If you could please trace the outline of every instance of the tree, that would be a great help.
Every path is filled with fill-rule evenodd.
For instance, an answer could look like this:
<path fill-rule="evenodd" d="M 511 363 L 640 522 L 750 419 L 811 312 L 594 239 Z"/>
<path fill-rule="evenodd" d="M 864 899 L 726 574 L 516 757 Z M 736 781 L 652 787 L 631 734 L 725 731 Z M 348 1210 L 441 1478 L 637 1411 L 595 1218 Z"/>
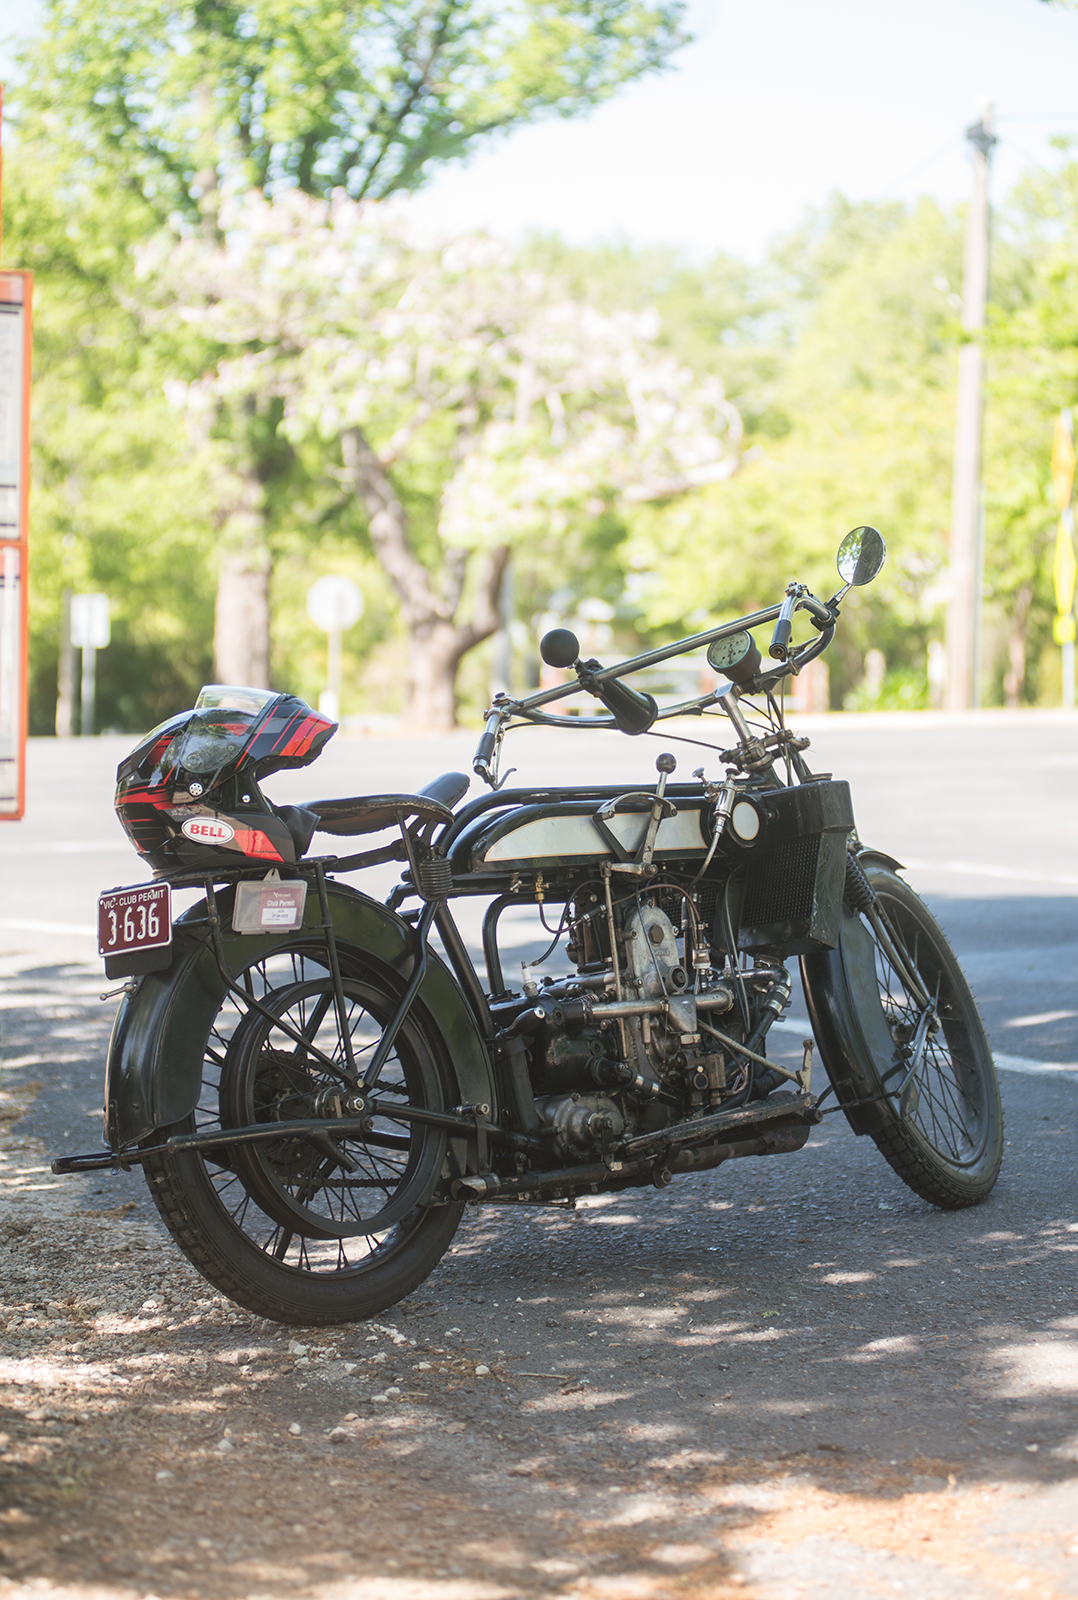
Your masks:
<path fill-rule="evenodd" d="M 100 192 L 112 182 L 134 195 L 159 223 L 186 217 L 213 234 L 224 184 L 271 193 L 292 187 L 316 195 L 342 188 L 357 198 L 417 188 L 434 164 L 462 156 L 481 138 L 547 114 L 577 116 L 643 73 L 659 68 L 682 41 L 680 0 L 404 0 L 375 4 L 367 0 L 168 0 L 51 0 L 41 34 L 23 52 L 24 83 L 13 103 L 24 137 L 48 146 L 78 188 Z M 231 433 L 233 448 L 218 514 L 216 655 L 219 675 L 258 684 L 269 683 L 272 503 L 286 490 L 295 465 L 242 398 L 215 422 L 217 434 Z"/>
<path fill-rule="evenodd" d="M 338 455 L 338 472 L 366 512 L 370 541 L 398 600 L 409 636 L 410 668 L 405 719 L 413 725 L 444 728 L 455 723 L 454 678 L 463 655 L 498 627 L 498 595 L 510 548 L 593 518 L 613 502 L 641 503 L 731 476 L 738 463 L 740 420 L 715 377 L 701 379 L 656 349 L 656 315 L 604 312 L 567 294 L 557 280 L 515 264 L 507 247 L 478 236 L 435 246 L 419 240 L 400 205 L 312 200 L 292 191 L 271 202 L 249 192 L 222 206 L 223 244 L 197 239 L 146 253 L 142 271 L 166 302 L 176 297 L 202 336 L 227 350 L 208 383 L 223 405 L 237 396 L 257 396 L 260 406 L 283 405 L 281 430 L 296 447 L 315 439 Z M 205 388 L 189 390 L 192 403 L 204 404 Z"/>
<path fill-rule="evenodd" d="M 790 239 L 778 241 L 766 268 L 774 309 L 768 314 L 777 362 L 770 406 L 770 436 L 761 430 L 749 439 L 744 471 L 719 491 L 638 512 L 625 549 L 643 627 L 681 630 L 772 603 L 792 577 L 809 582 L 819 592 L 835 588 L 834 550 L 847 529 L 864 521 L 880 527 L 891 546 L 884 573 L 853 609 L 830 657 L 834 690 L 839 697 L 859 681 L 862 651 L 873 644 L 901 663 L 920 665 L 937 614 L 945 569 L 953 427 L 954 309 L 949 300 L 960 260 L 961 240 L 955 222 L 928 201 L 916 206 L 852 206 L 839 198 Z"/>
<path fill-rule="evenodd" d="M 191 456 L 164 391 L 160 350 L 144 338 L 132 307 L 117 296 L 127 249 L 145 231 L 142 209 L 119 195 L 108 212 L 72 210 L 57 168 L 22 149 L 4 164 L 5 257 L 35 271 L 32 496 L 32 558 L 30 600 L 31 732 L 54 732 L 62 591 L 104 591 L 112 601 L 112 644 L 98 659 L 98 725 L 145 729 L 189 703 L 210 671 L 209 630 L 213 596 L 213 537 L 209 486 Z"/>
<path fill-rule="evenodd" d="M 75 155 L 114 172 L 123 183 L 137 186 L 162 218 L 174 210 L 204 215 L 209 194 L 225 181 L 269 192 L 291 187 L 323 196 L 341 187 L 355 198 L 380 197 L 421 184 L 431 164 L 463 156 L 478 139 L 548 114 L 578 116 L 636 77 L 662 66 L 684 39 L 679 0 L 380 0 L 50 0 L 42 32 L 23 56 L 27 82 L 19 97 L 22 120 L 48 118 L 52 131 L 65 134 Z"/>
<path fill-rule="evenodd" d="M 1058 520 L 1050 471 L 1051 442 L 1060 408 L 1078 403 L 1078 162 L 1066 158 L 1056 172 L 1031 172 L 1017 187 L 1001 217 L 994 269 L 994 309 L 988 340 L 988 403 L 986 411 L 986 590 L 1004 618 L 1006 636 L 1003 693 L 1009 706 L 1045 694 L 1036 670 L 1046 650 L 1054 664 L 1060 657 L 1050 638 L 1055 602 L 1051 568 Z"/>

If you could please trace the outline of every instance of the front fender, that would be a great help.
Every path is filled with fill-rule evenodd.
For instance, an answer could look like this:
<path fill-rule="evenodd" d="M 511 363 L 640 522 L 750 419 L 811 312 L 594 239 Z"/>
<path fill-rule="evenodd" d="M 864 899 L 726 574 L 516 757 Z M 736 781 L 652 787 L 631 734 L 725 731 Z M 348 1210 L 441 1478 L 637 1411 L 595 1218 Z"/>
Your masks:
<path fill-rule="evenodd" d="M 872 941 L 859 916 L 844 904 L 841 933 L 836 948 L 803 956 L 800 963 L 804 996 L 820 1058 L 852 1130 L 859 1136 L 884 1131 L 889 1124 L 889 1110 L 879 1099 L 880 1084 L 872 1062 L 886 1061 L 895 1047 L 880 1010 Z M 888 873 L 898 871 L 902 865 L 885 852 L 863 847 L 856 854 L 860 866 Z"/>
<path fill-rule="evenodd" d="M 862 846 L 857 847 L 856 858 L 862 867 L 870 864 L 882 866 L 892 871 L 905 871 L 904 866 L 894 857 L 873 847 Z"/>
<path fill-rule="evenodd" d="M 181 1121 L 194 1109 L 201 1087 L 204 1054 L 211 1027 L 227 992 L 210 943 L 204 901 L 189 910 L 175 923 L 172 962 L 167 969 L 144 976 L 119 1006 L 110 1041 L 105 1084 L 105 1136 L 114 1151 L 142 1140 L 156 1129 Z M 430 949 L 426 974 L 415 1003 L 440 1037 L 462 1103 L 490 1104 L 492 1118 L 497 1116 L 495 1086 L 486 1049 L 459 985 L 443 961 Z M 414 934 L 410 926 L 380 903 L 347 886 L 331 883 L 327 888 L 342 971 L 379 968 L 399 988 L 413 969 Z M 302 927 L 294 932 L 262 936 L 236 935 L 230 930 L 232 891 L 221 891 L 216 902 L 229 931 L 222 930 L 224 965 L 231 978 L 255 962 L 303 945 L 324 944 L 320 934 L 321 916 L 317 895 L 308 896 Z"/>

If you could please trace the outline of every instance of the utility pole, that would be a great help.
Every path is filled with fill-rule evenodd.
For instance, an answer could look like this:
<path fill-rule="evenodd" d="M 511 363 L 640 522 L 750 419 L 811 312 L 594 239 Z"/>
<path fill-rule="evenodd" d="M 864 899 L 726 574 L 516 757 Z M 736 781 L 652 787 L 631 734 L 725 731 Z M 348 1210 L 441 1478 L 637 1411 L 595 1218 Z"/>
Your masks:
<path fill-rule="evenodd" d="M 55 722 L 56 737 L 70 737 L 74 729 L 75 648 L 71 639 L 71 611 L 72 591 L 66 588 L 62 592 L 61 626 L 58 661 L 58 686 Z"/>
<path fill-rule="evenodd" d="M 980 335 L 985 327 L 988 284 L 988 241 L 989 219 L 988 190 L 990 152 L 997 141 L 993 131 L 993 107 L 987 106 L 980 121 L 967 128 L 966 136 L 973 149 L 973 189 L 967 218 L 961 319 L 966 338 L 960 350 L 953 481 L 950 556 L 951 595 L 947 620 L 947 686 L 945 700 L 946 709 L 965 710 L 980 705 L 980 625 L 983 555 L 981 494 L 981 449 L 983 404 L 984 354 Z"/>

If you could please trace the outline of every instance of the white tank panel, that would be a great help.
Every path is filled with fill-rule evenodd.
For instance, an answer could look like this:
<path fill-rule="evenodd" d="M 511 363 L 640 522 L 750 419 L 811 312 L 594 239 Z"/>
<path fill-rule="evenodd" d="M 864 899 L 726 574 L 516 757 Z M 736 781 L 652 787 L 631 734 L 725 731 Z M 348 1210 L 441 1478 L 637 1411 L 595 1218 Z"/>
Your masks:
<path fill-rule="evenodd" d="M 482 864 L 538 859 L 609 856 L 613 853 L 587 816 L 554 815 L 530 820 L 494 841 L 481 857 Z M 685 854 L 701 852 L 706 848 L 701 829 L 701 812 L 694 808 L 661 820 L 655 846 L 658 852 Z M 616 814 L 607 825 L 628 851 L 635 852 L 642 842 L 650 819 L 647 813 Z"/>

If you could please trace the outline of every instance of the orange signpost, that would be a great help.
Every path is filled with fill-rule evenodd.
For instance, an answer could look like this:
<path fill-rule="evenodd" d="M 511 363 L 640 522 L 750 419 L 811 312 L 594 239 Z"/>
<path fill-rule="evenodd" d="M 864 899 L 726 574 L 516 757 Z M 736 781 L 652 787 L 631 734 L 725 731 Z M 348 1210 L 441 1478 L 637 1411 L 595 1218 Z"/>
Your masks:
<path fill-rule="evenodd" d="M 28 638 L 27 615 L 30 386 L 32 274 L 26 271 L 0 271 L 0 821 L 21 819 L 25 805 L 25 759 L 28 707 Z M 2 89 L 0 85 L 0 113 L 2 117 Z"/>
<path fill-rule="evenodd" d="M 29 461 L 29 412 L 31 365 L 31 311 L 32 277 L 29 272 L 0 270 L 0 820 L 17 820 L 24 814 L 28 684 L 28 639 L 27 616 Z"/>

